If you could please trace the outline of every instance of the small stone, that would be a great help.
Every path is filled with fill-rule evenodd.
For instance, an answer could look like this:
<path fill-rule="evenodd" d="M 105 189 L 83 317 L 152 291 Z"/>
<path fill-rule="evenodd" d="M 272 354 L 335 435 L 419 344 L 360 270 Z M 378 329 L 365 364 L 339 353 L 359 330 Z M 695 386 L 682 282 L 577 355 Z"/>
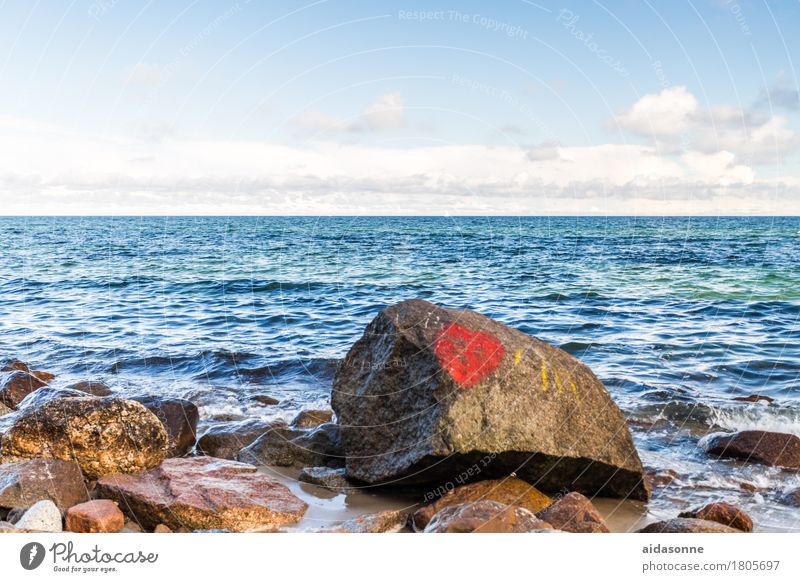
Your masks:
<path fill-rule="evenodd" d="M 404 510 L 390 510 L 371 514 L 363 515 L 353 519 L 343 522 L 336 526 L 322 530 L 329 533 L 393 533 L 402 530 L 405 526 L 408 520 L 408 511 Z"/>
<path fill-rule="evenodd" d="M 298 481 L 308 483 L 334 491 L 339 492 L 344 492 L 353 487 L 346 477 L 346 472 L 344 468 L 312 467 L 307 467 L 302 469 L 298 477 Z"/>
<path fill-rule="evenodd" d="M 66 530 L 77 533 L 115 533 L 121 531 L 125 524 L 125 517 L 115 502 L 107 500 L 93 500 L 71 507 L 66 513 Z"/>
<path fill-rule="evenodd" d="M 171 529 L 167 526 L 163 524 L 159 524 L 154 528 L 153 533 L 173 533 L 172 529 Z"/>
<path fill-rule="evenodd" d="M 673 481 L 678 480 L 680 476 L 677 472 L 671 469 L 665 469 L 661 470 L 653 469 L 647 469 L 645 473 L 645 478 L 652 489 L 669 487 L 673 482 Z"/>
<path fill-rule="evenodd" d="M 513 476 L 500 479 L 480 481 L 454 488 L 432 503 L 417 510 L 413 515 L 412 523 L 415 530 L 420 531 L 424 529 L 435 514 L 447 506 L 482 501 L 494 501 L 504 504 L 525 508 L 533 513 L 537 513 L 552 504 L 553 500 L 530 484 Z"/>
<path fill-rule="evenodd" d="M 732 399 L 736 401 L 749 402 L 755 402 L 764 401 L 768 403 L 772 403 L 776 400 L 768 396 L 763 395 L 759 394 L 750 394 L 752 395 L 735 397 Z"/>
<path fill-rule="evenodd" d="M 330 410 L 303 410 L 292 420 L 291 425 L 296 428 L 312 428 L 332 421 L 333 417 L 333 412 Z"/>
<path fill-rule="evenodd" d="M 474 503 L 460 504 L 446 507 L 433 516 L 431 520 L 425 528 L 423 533 L 524 533 L 542 529 L 552 529 L 551 525 L 539 519 L 531 512 L 524 508 L 507 505 L 493 501 L 479 501 Z"/>
<path fill-rule="evenodd" d="M 27 372 L 21 371 L 15 371 L 6 375 L 5 379 L 0 384 L 0 401 L 8 408 L 15 409 L 27 395 L 47 385 L 47 384 L 38 378 Z"/>
<path fill-rule="evenodd" d="M 261 404 L 269 406 L 280 404 L 280 400 L 268 395 L 264 394 L 256 394 L 251 397 L 252 400 Z"/>
<path fill-rule="evenodd" d="M 577 492 L 571 492 L 558 500 L 549 507 L 538 513 L 537 517 L 547 522 L 557 529 L 564 531 L 576 533 L 609 533 L 610 530 L 604 519 L 588 498 Z"/>
<path fill-rule="evenodd" d="M 0 416 L 4 416 L 5 415 L 13 412 L 13 410 L 1 402 L 0 403 Z"/>
<path fill-rule="evenodd" d="M 0 372 L 8 372 L 17 371 L 30 372 L 29 365 L 22 361 L 15 358 L 11 358 L 13 359 L 6 360 L 0 369 Z"/>
<path fill-rule="evenodd" d="M 717 456 L 721 458 L 735 458 L 743 461 L 781 467 L 795 470 L 800 469 L 800 437 L 793 434 L 751 430 L 728 434 L 718 434 L 710 435 L 702 441 L 702 445 L 708 454 Z"/>
<path fill-rule="evenodd" d="M 712 521 L 746 532 L 751 532 L 753 529 L 753 521 L 747 513 L 732 504 L 724 502 L 714 502 L 699 508 L 680 513 L 678 518 L 693 518 Z"/>
<path fill-rule="evenodd" d="M 136 522 L 132 520 L 126 518 L 123 530 L 121 531 L 129 533 L 144 533 L 144 531 L 140 525 Z"/>
<path fill-rule="evenodd" d="M 112 389 L 104 383 L 99 381 L 93 381 L 83 381 L 72 384 L 66 387 L 66 389 L 75 390 L 98 397 L 109 396 L 113 393 Z"/>
<path fill-rule="evenodd" d="M 54 374 L 48 372 L 42 371 L 31 371 L 30 373 L 37 378 L 42 381 L 46 383 L 52 382 L 56 377 Z"/>
<path fill-rule="evenodd" d="M 637 533 L 743 533 L 742 531 L 716 522 L 699 519 L 687 518 L 677 518 L 653 523 L 637 531 Z"/>
<path fill-rule="evenodd" d="M 44 532 L 59 532 L 63 531 L 61 513 L 57 506 L 50 500 L 43 500 L 36 503 L 29 508 L 15 525 L 17 529 L 33 530 Z"/>

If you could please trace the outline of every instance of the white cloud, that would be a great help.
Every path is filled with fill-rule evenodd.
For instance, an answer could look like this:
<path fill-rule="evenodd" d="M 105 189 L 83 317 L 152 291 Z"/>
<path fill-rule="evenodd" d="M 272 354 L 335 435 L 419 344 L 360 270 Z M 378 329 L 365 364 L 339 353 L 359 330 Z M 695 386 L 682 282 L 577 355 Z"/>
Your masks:
<path fill-rule="evenodd" d="M 617 124 L 624 129 L 640 135 L 660 137 L 661 136 L 676 136 L 691 127 L 698 111 L 698 102 L 695 96 L 688 91 L 686 87 L 678 86 L 665 89 L 659 93 L 646 95 L 640 99 L 629 109 L 616 117 Z"/>
<path fill-rule="evenodd" d="M 124 73 L 123 78 L 125 83 L 133 85 L 156 86 L 160 84 L 167 79 L 169 72 L 166 66 L 157 63 L 139 62 Z"/>
<path fill-rule="evenodd" d="M 392 92 L 381 96 L 372 104 L 367 107 L 356 118 L 347 120 L 337 118 L 316 110 L 307 111 L 292 120 L 293 125 L 305 130 L 322 133 L 327 132 L 350 132 L 354 133 L 399 128 L 405 127 L 404 99 L 399 92 Z"/>

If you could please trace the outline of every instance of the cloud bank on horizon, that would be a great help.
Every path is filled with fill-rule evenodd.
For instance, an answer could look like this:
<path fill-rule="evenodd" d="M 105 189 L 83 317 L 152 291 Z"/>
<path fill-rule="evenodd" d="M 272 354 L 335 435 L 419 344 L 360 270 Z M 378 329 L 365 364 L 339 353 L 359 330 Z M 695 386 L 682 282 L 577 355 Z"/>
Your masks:
<path fill-rule="evenodd" d="M 179 7 L 130 5 L 110 0 L 66 6 L 45 1 L 40 8 L 16 1 L 2 8 L 0 77 L 6 89 L 0 97 L 0 201 L 6 214 L 800 214 L 800 150 L 798 85 L 792 55 L 800 52 L 789 24 L 800 15 L 800 5 L 773 7 L 714 0 L 694 5 L 609 2 L 592 6 L 520 2 L 492 8 L 476 2 L 451 2 L 436 11 L 413 5 L 403 8 L 320 0 L 306 4 L 187 3 Z"/>

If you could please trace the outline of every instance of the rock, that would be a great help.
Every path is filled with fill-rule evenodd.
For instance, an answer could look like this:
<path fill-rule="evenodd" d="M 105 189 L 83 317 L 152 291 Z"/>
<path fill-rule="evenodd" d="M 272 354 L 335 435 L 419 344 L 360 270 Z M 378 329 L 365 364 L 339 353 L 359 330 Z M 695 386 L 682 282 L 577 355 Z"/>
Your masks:
<path fill-rule="evenodd" d="M 252 400 L 261 404 L 270 406 L 279 404 L 280 402 L 279 400 L 271 396 L 264 394 L 256 394 L 251 397 Z"/>
<path fill-rule="evenodd" d="M 10 372 L 17 371 L 30 372 L 29 365 L 22 361 L 15 358 L 13 358 L 5 361 L 0 368 L 0 372 Z"/>
<path fill-rule="evenodd" d="M 408 518 L 408 512 L 405 510 L 389 510 L 376 513 L 364 515 L 358 517 L 341 523 L 339 525 L 321 530 L 320 531 L 331 533 L 393 533 L 401 531 L 406 525 Z"/>
<path fill-rule="evenodd" d="M 0 403 L 0 416 L 4 416 L 5 415 L 13 412 L 13 410 L 1 402 Z"/>
<path fill-rule="evenodd" d="M 157 417 L 165 427 L 168 438 L 168 457 L 184 456 L 191 451 L 195 443 L 199 418 L 199 412 L 197 406 L 187 400 L 179 398 L 151 396 L 139 396 L 130 399 L 141 403 Z"/>
<path fill-rule="evenodd" d="M 167 435 L 161 421 L 140 403 L 112 397 L 61 398 L 23 411 L 2 438 L 0 462 L 12 462 L 35 458 L 54 458 L 78 463 L 86 478 L 93 479 L 112 473 L 133 473 L 145 470 L 157 465 L 166 457 Z"/>
<path fill-rule="evenodd" d="M 83 479 L 80 467 L 75 463 L 56 459 L 33 459 L 15 463 L 0 464 L 0 508 L 29 507 L 40 500 L 49 499 L 62 511 L 72 506 L 88 500 L 88 491 Z"/>
<path fill-rule="evenodd" d="M 238 453 L 237 460 L 255 465 L 286 466 L 300 467 L 311 466 L 343 467 L 344 461 L 337 425 L 330 423 L 323 424 L 313 429 L 303 430 L 290 427 L 282 423 L 276 423 L 270 429 Z"/>
<path fill-rule="evenodd" d="M 531 512 L 523 508 L 507 505 L 493 501 L 480 501 L 473 503 L 459 504 L 446 507 L 434 515 L 424 530 L 424 533 L 470 533 L 474 532 L 489 533 L 523 533 L 541 529 L 552 529 L 551 525 L 539 519 Z"/>
<path fill-rule="evenodd" d="M 219 458 L 234 460 L 239 451 L 251 443 L 257 438 L 272 428 L 275 424 L 255 419 L 240 421 L 212 426 L 199 438 L 196 449 L 203 454 Z"/>
<path fill-rule="evenodd" d="M 739 486 L 742 490 L 749 492 L 747 493 L 754 493 L 758 491 L 759 490 L 757 486 L 751 483 L 747 482 L 741 482 L 740 481 Z"/>
<path fill-rule="evenodd" d="M 481 478 L 498 478 L 512 473 L 544 490 L 573 489 L 587 494 L 647 500 L 649 494 L 638 455 L 623 416 L 600 381 L 590 369 L 562 350 L 470 310 L 445 309 L 416 298 L 381 310 L 336 369 L 331 402 L 341 427 L 349 477 L 371 483 L 446 483 L 491 455 L 491 462 L 481 469 Z"/>
<path fill-rule="evenodd" d="M 125 520 L 123 513 L 113 501 L 100 499 L 90 501 L 71 507 L 66 514 L 66 531 L 78 533 L 114 533 L 119 532 L 124 528 Z"/>
<path fill-rule="evenodd" d="M 701 442 L 707 453 L 721 457 L 734 458 L 746 461 L 796 470 L 800 469 L 800 438 L 792 434 L 751 430 L 728 434 L 718 434 L 710 435 Z"/>
<path fill-rule="evenodd" d="M 30 393 L 17 405 L 17 410 L 22 410 L 33 407 L 39 406 L 47 402 L 64 398 L 87 397 L 85 393 L 76 390 L 72 390 L 61 388 L 54 388 L 49 386 L 45 386 Z"/>
<path fill-rule="evenodd" d="M 739 508 L 731 504 L 724 502 L 713 502 L 702 507 L 683 512 L 678 515 L 679 518 L 692 518 L 716 522 L 745 532 L 751 532 L 753 529 L 753 522 L 749 515 Z"/>
<path fill-rule="evenodd" d="M 420 531 L 424 529 L 435 514 L 444 508 L 452 505 L 484 501 L 494 501 L 504 504 L 525 508 L 533 513 L 537 513 L 553 503 L 552 499 L 528 483 L 514 477 L 507 477 L 502 479 L 481 481 L 450 489 L 446 494 L 432 503 L 417 510 L 413 515 L 412 522 L 414 529 Z"/>
<path fill-rule="evenodd" d="M 154 528 L 153 533 L 173 533 L 173 532 L 170 528 L 163 524 L 159 524 Z"/>
<path fill-rule="evenodd" d="M 763 395 L 759 394 L 750 394 L 752 395 L 735 397 L 732 399 L 736 401 L 749 402 L 755 402 L 764 401 L 768 403 L 772 403 L 776 400 L 768 396 Z"/>
<path fill-rule="evenodd" d="M 781 501 L 785 504 L 795 507 L 800 507 L 800 488 L 789 491 L 781 497 Z"/>
<path fill-rule="evenodd" d="M 46 383 L 52 382 L 56 377 L 54 374 L 48 372 L 42 371 L 31 371 L 30 374 L 34 376 L 40 380 Z"/>
<path fill-rule="evenodd" d="M 344 468 L 337 469 L 325 467 L 307 467 L 302 469 L 298 477 L 298 481 L 308 483 L 334 491 L 341 492 L 345 492 L 353 487 L 346 477 L 346 472 Z"/>
<path fill-rule="evenodd" d="M 648 469 L 646 472 L 645 477 L 651 489 L 668 487 L 674 480 L 679 480 L 680 476 L 677 472 L 671 469 L 658 470 L 656 469 Z"/>
<path fill-rule="evenodd" d="M 333 412 L 329 410 L 303 410 L 291 421 L 291 426 L 297 428 L 312 428 L 332 421 L 333 417 Z"/>
<path fill-rule="evenodd" d="M 139 524 L 132 520 L 126 518 L 123 530 L 123 532 L 132 533 L 144 533 L 144 531 Z"/>
<path fill-rule="evenodd" d="M 699 519 L 687 518 L 677 518 L 653 523 L 639 530 L 635 533 L 742 533 L 742 531 L 737 529 L 726 526 L 716 522 Z"/>
<path fill-rule="evenodd" d="M 232 531 L 244 531 L 272 525 L 278 526 L 298 522 L 308 507 L 277 480 L 265 474 L 257 473 L 255 467 L 212 457 L 168 458 L 155 469 L 136 475 L 110 475 L 97 480 L 96 497 L 117 501 L 129 515 L 145 528 L 152 529 L 161 523 L 174 530 L 183 527 L 191 529 L 228 529 Z"/>
<path fill-rule="evenodd" d="M 588 498 L 577 492 L 571 492 L 559 499 L 549 507 L 538 513 L 537 517 L 547 522 L 557 529 L 564 531 L 576 533 L 609 533 L 610 530 L 604 519 Z"/>
<path fill-rule="evenodd" d="M 19 403 L 29 394 L 47 385 L 46 383 L 29 373 L 22 371 L 15 371 L 8 373 L 0 385 L 0 401 L 9 408 L 16 409 Z"/>
<path fill-rule="evenodd" d="M 15 525 L 17 529 L 32 530 L 44 532 L 63 532 L 61 512 L 51 500 L 43 500 L 36 503 L 29 508 Z"/>
<path fill-rule="evenodd" d="M 109 396 L 113 393 L 112 389 L 104 383 L 99 381 L 81 381 L 67 386 L 66 389 L 80 391 L 97 397 Z"/>

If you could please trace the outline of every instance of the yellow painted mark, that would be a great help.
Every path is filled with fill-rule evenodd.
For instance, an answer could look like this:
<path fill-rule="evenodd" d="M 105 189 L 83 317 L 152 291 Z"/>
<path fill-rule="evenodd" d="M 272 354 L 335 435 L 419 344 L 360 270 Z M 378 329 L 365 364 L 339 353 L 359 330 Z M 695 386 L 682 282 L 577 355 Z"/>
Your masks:
<path fill-rule="evenodd" d="M 517 349 L 515 353 L 514 360 L 514 364 L 517 365 L 520 363 L 522 355 L 522 349 Z"/>
<path fill-rule="evenodd" d="M 563 393 L 563 389 L 561 383 L 557 370 L 554 371 L 555 377 L 555 382 L 558 389 L 559 393 Z"/>
<path fill-rule="evenodd" d="M 548 386 L 547 385 L 547 376 L 546 365 L 545 361 L 542 361 L 541 369 L 542 383 L 542 387 L 543 391 L 547 391 Z"/>
<path fill-rule="evenodd" d="M 570 385 L 573 393 L 576 397 L 578 395 L 577 388 L 574 382 L 570 381 Z"/>

